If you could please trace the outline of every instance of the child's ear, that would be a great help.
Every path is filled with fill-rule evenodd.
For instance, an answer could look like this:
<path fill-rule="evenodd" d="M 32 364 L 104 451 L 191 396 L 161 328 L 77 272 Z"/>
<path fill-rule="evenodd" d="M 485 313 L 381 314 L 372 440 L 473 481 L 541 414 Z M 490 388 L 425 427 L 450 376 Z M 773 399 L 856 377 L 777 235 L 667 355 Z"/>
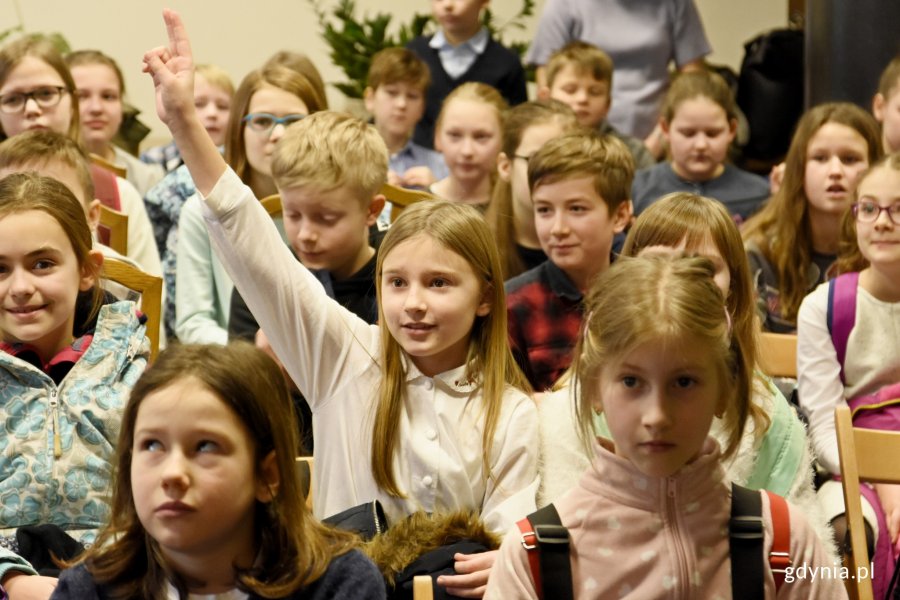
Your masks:
<path fill-rule="evenodd" d="M 275 451 L 271 450 L 266 456 L 259 465 L 255 496 L 258 501 L 264 503 L 269 503 L 277 496 L 280 484 L 280 477 L 278 469 L 277 458 Z"/>
<path fill-rule="evenodd" d="M 538 87 L 537 94 L 537 99 L 542 101 L 546 101 L 551 99 L 550 92 L 550 88 L 546 85 L 542 85 Z"/>
<path fill-rule="evenodd" d="M 370 227 L 376 223 L 378 217 L 384 208 L 386 201 L 384 194 L 375 194 L 373 197 L 368 207 L 366 222 Z"/>
<path fill-rule="evenodd" d="M 509 183 L 511 180 L 512 160 L 507 156 L 505 152 L 499 152 L 497 159 L 497 169 L 498 175 L 503 182 Z"/>
<path fill-rule="evenodd" d="M 884 119 L 884 108 L 886 100 L 883 94 L 877 92 L 873 98 L 872 110 L 873 114 L 877 121 L 882 122 Z"/>
<path fill-rule="evenodd" d="M 738 123 L 737 119 L 734 118 L 729 121 L 729 143 L 733 142 L 734 139 L 737 133 Z"/>
<path fill-rule="evenodd" d="M 659 122 L 659 126 L 663 134 L 666 138 L 668 140 L 670 132 L 669 129 L 669 123 L 664 117 L 660 117 Z"/>
<path fill-rule="evenodd" d="M 613 227 L 615 233 L 621 233 L 630 222 L 633 214 L 632 201 L 629 199 L 619 204 L 613 216 Z"/>
<path fill-rule="evenodd" d="M 86 263 L 83 265 L 79 285 L 79 291 L 86 291 L 92 288 L 95 284 L 101 272 L 104 259 L 103 254 L 97 250 L 90 250 L 87 257 Z"/>
<path fill-rule="evenodd" d="M 89 203 L 87 215 L 88 224 L 92 232 L 95 232 L 99 224 L 101 211 L 101 200 L 95 199 Z"/>
<path fill-rule="evenodd" d="M 365 107 L 367 111 L 371 113 L 374 112 L 374 90 L 370 87 L 366 87 L 363 94 L 363 98 Z"/>
<path fill-rule="evenodd" d="M 493 285 L 487 284 L 482 292 L 479 305 L 476 308 L 476 316 L 483 317 L 488 315 L 491 311 L 492 307 L 493 289 Z"/>

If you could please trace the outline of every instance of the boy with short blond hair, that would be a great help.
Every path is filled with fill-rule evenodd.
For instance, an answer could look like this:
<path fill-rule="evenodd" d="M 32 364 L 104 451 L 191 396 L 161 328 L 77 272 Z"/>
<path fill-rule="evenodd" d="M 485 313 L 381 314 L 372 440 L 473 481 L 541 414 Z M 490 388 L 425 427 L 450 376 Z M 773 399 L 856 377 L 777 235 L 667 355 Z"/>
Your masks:
<path fill-rule="evenodd" d="M 601 134 L 613 135 L 623 141 L 632 155 L 637 170 L 653 166 L 656 162 L 642 141 L 634 137 L 620 133 L 608 123 L 607 118 L 611 105 L 611 94 L 614 65 L 608 54 L 596 46 L 582 41 L 577 41 L 568 44 L 551 55 L 545 68 L 547 84 L 538 89 L 539 99 L 551 98 L 565 103 L 575 111 L 581 125 L 595 130 Z"/>
<path fill-rule="evenodd" d="M 567 135 L 550 141 L 534 154 L 528 162 L 528 179 L 535 211 L 535 226 L 541 246 L 548 258 L 544 263 L 506 282 L 509 336 L 511 347 L 518 363 L 535 390 L 542 391 L 550 388 L 569 366 L 582 320 L 583 296 L 593 280 L 610 266 L 613 237 L 624 230 L 631 217 L 630 191 L 634 172 L 634 162 L 626 146 L 616 138 L 588 131 Z"/>
<path fill-rule="evenodd" d="M 411 141 L 416 125 L 422 117 L 425 109 L 425 95 L 430 83 L 429 67 L 414 53 L 404 48 L 387 48 L 375 54 L 369 69 L 364 97 L 366 109 L 372 114 L 375 127 L 386 143 L 390 157 L 389 164 L 388 182 L 402 187 L 425 188 L 448 175 L 448 170 L 441 154 Z"/>

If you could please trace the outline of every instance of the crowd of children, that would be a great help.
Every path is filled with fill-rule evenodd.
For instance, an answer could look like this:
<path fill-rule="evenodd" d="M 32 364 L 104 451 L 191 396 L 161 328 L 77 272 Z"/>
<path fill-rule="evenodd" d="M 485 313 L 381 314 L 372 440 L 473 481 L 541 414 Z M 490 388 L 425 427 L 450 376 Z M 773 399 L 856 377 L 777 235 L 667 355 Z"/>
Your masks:
<path fill-rule="evenodd" d="M 454 552 L 425 570 L 439 595 L 493 598 L 846 597 L 841 578 L 786 578 L 772 557 L 786 552 L 792 566 L 834 570 L 848 549 L 833 408 L 849 403 L 856 426 L 900 432 L 900 56 L 885 68 L 869 112 L 850 103 L 825 103 L 804 112 L 774 182 L 731 164 L 739 116 L 731 88 L 701 62 L 709 47 L 692 0 L 676 0 L 652 11 L 618 0 L 600 0 L 610 19 L 598 24 L 586 2 L 547 3 L 528 61 L 538 67 L 536 99 L 528 102 L 524 64 L 481 25 L 487 0 L 433 0 L 435 33 L 373 55 L 363 98 L 372 122 L 328 109 L 323 79 L 306 55 L 280 51 L 233 86 L 228 74 L 215 65 L 195 65 L 186 27 L 176 11 L 162 11 L 169 43 L 145 52 L 142 69 L 153 80 L 158 116 L 174 139 L 137 157 L 116 145 L 126 110 L 123 70 L 101 50 L 60 51 L 44 38 L 23 37 L 0 47 L 0 551 L 0 599 L 147 598 L 386 598 L 401 590 L 381 551 L 347 530 L 347 517 L 370 524 L 376 539 L 402 525 L 426 557 L 466 538 L 418 539 L 425 523 L 466 519 L 484 532 L 484 548 Z M 900 545 L 900 484 L 861 486 L 876 595 L 887 593 Z M 151 364 L 147 315 L 105 279 L 104 258 L 124 262 L 164 280 L 160 327 L 170 346 Z M 798 387 L 790 402 L 763 371 L 759 331 L 796 334 Z M 100 213 L 109 209 L 128 215 L 128 245 L 124 256 L 104 243 Z M 734 528 L 749 508 L 759 527 L 751 553 L 762 568 L 749 568 Z M 315 459 L 308 493 L 294 459 L 306 453 Z M 388 201 L 395 187 L 425 191 L 420 202 Z M 563 533 L 568 541 L 552 563 L 547 540 Z M 661 77 L 672 62 L 680 74 Z"/>

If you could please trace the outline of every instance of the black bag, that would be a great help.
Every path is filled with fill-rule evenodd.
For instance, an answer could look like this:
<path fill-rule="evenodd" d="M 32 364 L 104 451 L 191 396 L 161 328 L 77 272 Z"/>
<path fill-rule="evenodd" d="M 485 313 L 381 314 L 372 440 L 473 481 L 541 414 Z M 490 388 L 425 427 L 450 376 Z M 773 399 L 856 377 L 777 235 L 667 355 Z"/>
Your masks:
<path fill-rule="evenodd" d="M 377 499 L 351 508 L 323 520 L 323 523 L 355 533 L 365 541 L 371 540 L 376 535 L 387 530 L 387 520 L 382 506 Z"/>

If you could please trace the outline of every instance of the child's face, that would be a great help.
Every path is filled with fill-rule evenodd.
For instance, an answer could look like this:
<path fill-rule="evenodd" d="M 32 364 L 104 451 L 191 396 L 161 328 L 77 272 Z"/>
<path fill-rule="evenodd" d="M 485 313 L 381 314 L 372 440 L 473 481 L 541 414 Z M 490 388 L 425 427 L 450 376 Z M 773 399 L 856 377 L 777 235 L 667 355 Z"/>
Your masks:
<path fill-rule="evenodd" d="M 621 363 L 607 366 L 600 372 L 595 407 L 604 411 L 615 446 L 615 453 L 627 459 L 641 472 L 652 477 L 668 477 L 697 458 L 709 433 L 713 417 L 724 412 L 725 408 L 721 382 L 711 359 L 707 344 L 688 337 L 675 344 L 661 344 L 654 340 L 644 343 L 623 357 Z"/>
<path fill-rule="evenodd" d="M 500 126 L 495 109 L 486 103 L 457 98 L 444 107 L 441 126 L 436 135 L 436 147 L 443 155 L 452 177 L 467 185 L 473 185 L 484 180 L 496 169 L 498 156 L 502 143 Z"/>
<path fill-rule="evenodd" d="M 875 221 L 866 223 L 857 219 L 856 224 L 857 239 L 861 253 L 873 267 L 890 267 L 893 271 L 900 267 L 900 226 L 893 222 L 887 212 L 882 210 Z M 895 207 L 895 219 L 900 220 L 900 172 L 893 168 L 881 167 L 874 170 L 859 183 L 858 196 L 859 203 L 868 205 L 872 203 L 879 207 Z"/>
<path fill-rule="evenodd" d="M 843 124 L 828 122 L 821 126 L 811 138 L 807 146 L 804 180 L 804 191 L 809 204 L 810 212 L 839 217 L 847 210 L 852 200 L 858 178 L 868 167 L 868 146 L 865 139 L 855 130 Z"/>
<path fill-rule="evenodd" d="M 623 202 L 611 216 L 607 204 L 595 188 L 593 176 L 587 175 L 540 184 L 533 191 L 536 230 L 543 252 L 582 289 L 586 289 L 590 279 L 608 267 L 614 234 L 622 232 L 630 217 L 630 202 Z"/>
<path fill-rule="evenodd" d="M 198 116 L 209 135 L 217 146 L 224 145 L 231 104 L 231 95 L 226 91 L 209 83 L 200 73 L 196 73 L 194 83 L 194 101 Z"/>
<path fill-rule="evenodd" d="M 718 248 L 708 236 L 703 243 L 691 248 L 687 248 L 687 238 L 683 239 L 675 246 L 649 246 L 640 250 L 638 257 L 655 256 L 667 256 L 673 258 L 681 257 L 686 255 L 703 257 L 711 261 L 715 268 L 714 281 L 726 299 L 730 295 L 731 273 L 726 261 Z"/>
<path fill-rule="evenodd" d="M 368 242 L 369 228 L 376 221 L 384 201 L 371 200 L 363 205 L 357 191 L 345 186 L 324 192 L 312 187 L 295 187 L 281 190 L 284 226 L 288 240 L 301 262 L 309 269 L 329 271 L 335 279 L 340 280 L 351 276 L 364 266 L 373 254 Z"/>
<path fill-rule="evenodd" d="M 671 122 L 662 121 L 661 125 L 670 145 L 673 169 L 681 178 L 691 181 L 706 181 L 721 175 L 730 145 L 736 133 L 736 122 L 728 120 L 725 110 L 707 97 L 699 96 L 682 101 L 676 108 Z"/>
<path fill-rule="evenodd" d="M 118 131 L 123 118 L 121 96 L 119 90 L 119 82 L 113 69 L 104 64 L 84 64 L 72 67 L 71 72 L 76 85 L 79 102 L 82 138 L 89 149 L 95 150 L 106 147 Z"/>
<path fill-rule="evenodd" d="M 67 135 L 72 117 L 72 102 L 69 92 L 63 91 L 59 103 L 54 106 L 42 107 L 32 98 L 27 100 L 22 110 L 13 114 L 0 111 L 0 125 L 8 138 L 32 129 L 44 129 Z M 63 79 L 49 64 L 38 58 L 26 55 L 10 72 L 0 87 L 0 96 L 15 93 L 30 93 L 43 88 L 51 88 L 66 87 Z"/>
<path fill-rule="evenodd" d="M 900 81 L 898 81 L 890 91 L 886 99 L 881 93 L 877 94 L 873 103 L 873 112 L 876 118 L 882 124 L 882 136 L 885 154 L 900 151 Z"/>
<path fill-rule="evenodd" d="M 408 82 L 399 81 L 381 85 L 374 89 L 367 89 L 365 96 L 366 109 L 373 114 L 375 126 L 384 139 L 408 139 L 424 112 L 425 104 L 423 89 Z"/>
<path fill-rule="evenodd" d="M 480 25 L 480 11 L 488 4 L 487 0 L 432 0 L 432 12 L 435 19 L 444 31 L 446 35 L 452 39 L 461 37 L 467 39 L 476 33 Z"/>
<path fill-rule="evenodd" d="M 380 277 L 382 309 L 386 326 L 391 334 L 418 368 L 428 377 L 463 365 L 467 354 L 471 331 L 476 316 L 486 316 L 492 310 L 489 301 L 485 299 L 485 286 L 465 259 L 425 234 L 421 234 L 408 239 L 394 247 L 384 259 Z"/>
<path fill-rule="evenodd" d="M 49 360 L 71 342 L 77 293 L 90 289 L 95 279 L 79 266 L 72 245 L 63 229 L 56 219 L 44 211 L 30 210 L 0 217 L 0 331 L 6 342 L 22 342 L 35 347 L 42 358 Z"/>
<path fill-rule="evenodd" d="M 568 64 L 558 71 L 549 89 L 550 98 L 561 101 L 571 107 L 576 114 L 580 124 L 587 127 L 594 128 L 604 122 L 610 109 L 610 91 L 608 82 L 595 79 L 591 74 L 579 69 L 573 64 Z"/>
<path fill-rule="evenodd" d="M 278 117 L 284 117 L 288 115 L 301 115 L 305 116 L 309 114 L 308 108 L 300 98 L 287 91 L 265 83 L 251 98 L 248 107 L 248 114 L 266 113 Z M 276 125 L 268 131 L 258 131 L 252 128 L 249 123 L 244 123 L 244 143 L 248 163 L 256 172 L 267 177 L 271 177 L 271 162 L 276 143 L 283 135 L 285 128 L 282 124 Z"/>
<path fill-rule="evenodd" d="M 265 484 L 257 475 L 259 467 L 254 460 L 254 441 L 240 419 L 216 394 L 195 378 L 187 376 L 147 395 L 138 409 L 135 425 L 130 476 L 137 515 L 148 535 L 157 541 L 164 556 L 179 570 L 179 566 L 218 556 L 225 564 L 251 565 L 255 555 L 253 511 L 257 500 L 265 502 L 270 498 Z"/>

